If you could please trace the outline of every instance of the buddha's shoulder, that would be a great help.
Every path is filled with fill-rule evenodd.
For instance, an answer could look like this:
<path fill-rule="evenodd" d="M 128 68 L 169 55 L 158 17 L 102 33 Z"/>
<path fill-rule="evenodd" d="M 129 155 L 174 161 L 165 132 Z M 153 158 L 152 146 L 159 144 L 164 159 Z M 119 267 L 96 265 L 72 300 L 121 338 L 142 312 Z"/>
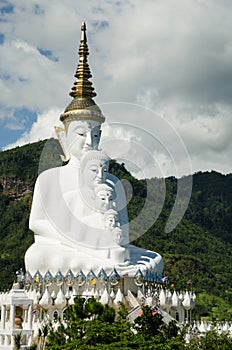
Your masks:
<path fill-rule="evenodd" d="M 57 180 L 59 181 L 61 178 L 65 180 L 69 179 L 73 177 L 73 173 L 75 173 L 76 176 L 77 171 L 71 167 L 67 165 L 64 165 L 64 166 L 52 168 L 46 170 L 40 173 L 37 179 L 37 182 L 48 182 L 46 183 L 54 182 Z"/>
<path fill-rule="evenodd" d="M 37 180 L 38 181 L 46 180 L 48 181 L 50 179 L 54 181 L 55 179 L 66 171 L 65 166 L 63 167 L 57 167 L 48 169 L 43 171 L 38 175 Z"/>

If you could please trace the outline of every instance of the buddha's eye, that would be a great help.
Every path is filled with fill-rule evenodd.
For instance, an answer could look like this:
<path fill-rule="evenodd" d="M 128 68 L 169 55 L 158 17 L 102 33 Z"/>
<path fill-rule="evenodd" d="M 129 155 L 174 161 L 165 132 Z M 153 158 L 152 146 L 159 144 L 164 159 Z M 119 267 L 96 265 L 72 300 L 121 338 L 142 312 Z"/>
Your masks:
<path fill-rule="evenodd" d="M 77 135 L 81 136 L 85 136 L 86 135 L 84 131 L 77 130 L 76 133 Z"/>

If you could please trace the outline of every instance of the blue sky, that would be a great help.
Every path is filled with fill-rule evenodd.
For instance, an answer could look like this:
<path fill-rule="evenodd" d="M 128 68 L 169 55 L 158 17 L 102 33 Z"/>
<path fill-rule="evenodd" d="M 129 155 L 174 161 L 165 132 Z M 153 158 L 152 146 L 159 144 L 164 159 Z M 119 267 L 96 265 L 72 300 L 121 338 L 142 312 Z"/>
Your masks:
<path fill-rule="evenodd" d="M 143 0 L 143 9 L 139 0 L 114 1 L 92 0 L 87 2 L 66 0 L 57 1 L 11 0 L 0 0 L 0 84 L 1 88 L 0 103 L 0 145 L 2 149 L 36 141 L 54 135 L 53 125 L 59 125 L 59 116 L 70 101 L 69 92 L 74 80 L 73 76 L 76 70 L 81 21 L 85 20 L 87 24 L 88 43 L 90 51 L 89 62 L 93 76 L 92 80 L 97 93 L 96 101 L 100 104 L 114 101 L 142 106 L 150 109 L 169 123 L 178 134 L 185 145 L 191 158 L 193 171 L 212 170 L 228 173 L 232 170 L 232 116 L 232 23 L 231 19 L 232 2 L 227 0 L 172 0 Z M 157 128 L 161 128 L 161 123 L 153 125 L 151 118 L 142 116 L 134 112 L 134 124 L 142 118 L 144 129 L 155 134 Z M 131 112 L 127 108 L 121 109 L 118 116 L 107 107 L 107 121 L 127 121 Z M 163 152 L 156 150 L 156 157 L 167 174 L 172 173 L 171 166 Z M 175 144 L 171 144 L 171 152 L 176 152 Z M 144 160 L 144 167 L 149 168 L 149 162 Z M 183 167 L 182 173 L 188 172 Z"/>
<path fill-rule="evenodd" d="M 33 123 L 37 120 L 37 116 L 36 112 L 34 112 L 25 108 L 16 108 L 14 111 L 13 115 L 7 121 L 5 120 L 0 120 L 1 136 L 0 147 L 3 147 L 11 142 L 14 142 L 19 139 L 22 134 L 22 132 L 28 132 L 30 129 Z"/>

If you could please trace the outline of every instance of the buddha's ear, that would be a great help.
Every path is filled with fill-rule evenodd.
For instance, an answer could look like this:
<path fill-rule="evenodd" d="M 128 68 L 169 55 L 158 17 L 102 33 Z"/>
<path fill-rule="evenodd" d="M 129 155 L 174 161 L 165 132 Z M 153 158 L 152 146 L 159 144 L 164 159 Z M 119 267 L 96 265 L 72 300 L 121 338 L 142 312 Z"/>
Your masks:
<path fill-rule="evenodd" d="M 65 129 L 59 126 L 54 126 L 55 131 L 59 142 L 63 152 L 63 155 L 60 155 L 62 161 L 65 162 L 69 160 L 70 158 L 70 156 L 67 145 L 67 141 Z"/>

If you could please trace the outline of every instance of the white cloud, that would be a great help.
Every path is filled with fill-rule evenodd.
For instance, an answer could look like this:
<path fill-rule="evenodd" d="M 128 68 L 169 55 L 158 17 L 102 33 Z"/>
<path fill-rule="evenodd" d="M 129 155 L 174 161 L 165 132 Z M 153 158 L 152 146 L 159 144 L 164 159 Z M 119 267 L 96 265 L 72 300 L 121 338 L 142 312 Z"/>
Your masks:
<path fill-rule="evenodd" d="M 10 144 L 6 146 L 6 149 L 8 149 L 19 146 L 29 143 L 37 142 L 37 141 L 53 137 L 55 137 L 55 133 L 54 128 L 55 125 L 60 125 L 61 124 L 58 120 L 61 113 L 61 110 L 56 109 L 52 109 L 47 112 L 38 115 L 37 121 L 33 124 L 29 132 L 25 132 L 16 143 Z"/>
<path fill-rule="evenodd" d="M 5 37 L 5 42 L 0 47 L 1 61 L 0 65 L 1 87 L 0 103 L 2 107 L 0 118 L 7 119 L 7 112 L 23 106 L 38 113 L 38 122 L 33 124 L 30 132 L 22 136 L 18 142 L 26 142 L 45 137 L 49 132 L 43 128 L 50 128 L 43 117 L 50 111 L 59 110 L 57 116 L 53 113 L 53 125 L 58 121 L 60 112 L 66 107 L 70 100 L 68 94 L 74 80 L 73 75 L 76 69 L 81 20 L 87 21 L 87 32 L 90 51 L 89 61 L 93 75 L 93 82 L 96 89 L 98 102 L 120 101 L 143 105 L 150 108 L 169 122 L 184 141 L 192 160 L 193 171 L 217 169 L 223 172 L 231 172 L 232 166 L 231 154 L 232 70 L 232 39 L 231 2 L 211 0 L 172 0 L 145 0 L 141 6 L 141 1 L 135 0 L 121 1 L 104 1 L 100 0 L 87 2 L 63 0 L 58 3 L 54 0 L 44 1 L 13 0 L 14 12 L 5 15 L 6 22 L 0 22 L 1 30 Z M 167 154 L 157 146 L 145 142 L 147 150 L 151 146 L 150 152 L 158 158 L 162 173 L 184 173 L 189 168 L 179 154 L 179 150 L 174 141 L 174 133 L 166 137 L 163 123 L 159 125 L 145 113 L 142 124 L 140 113 L 131 113 L 127 108 L 123 111 L 107 110 L 107 122 L 118 121 L 138 125 L 158 137 L 157 128 L 161 133 L 163 142 L 174 155 L 174 165 L 178 162 L 177 171 L 173 166 L 173 160 L 167 161 Z M 137 150 L 138 162 L 150 175 L 155 171 L 149 163 L 149 158 Z M 39 49 L 51 51 L 53 56 L 58 58 L 58 62 L 50 60 L 40 53 Z M 124 145 L 128 151 L 128 156 L 135 156 L 122 131 L 120 138 L 124 140 Z M 142 144 L 147 138 L 141 135 Z"/>

